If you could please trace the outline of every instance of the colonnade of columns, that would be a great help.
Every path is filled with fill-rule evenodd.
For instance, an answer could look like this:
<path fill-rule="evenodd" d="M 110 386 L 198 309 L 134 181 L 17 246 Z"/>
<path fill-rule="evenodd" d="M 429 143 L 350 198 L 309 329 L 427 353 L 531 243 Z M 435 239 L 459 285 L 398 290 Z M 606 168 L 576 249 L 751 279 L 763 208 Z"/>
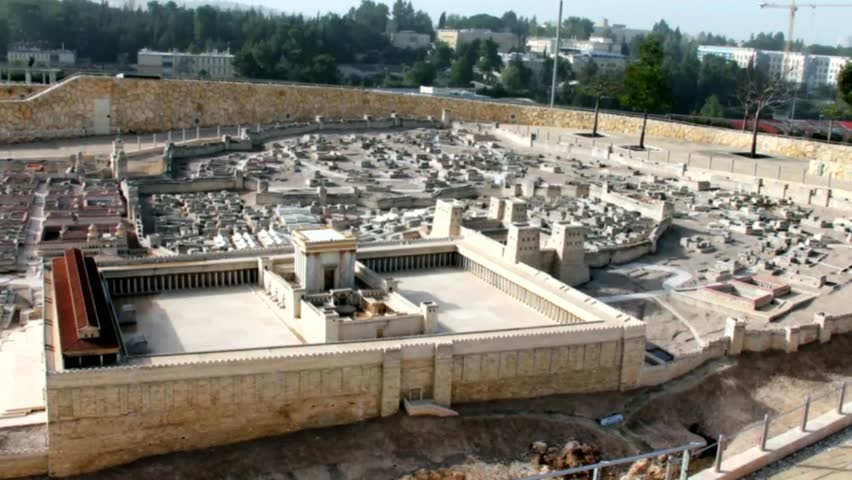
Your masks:
<path fill-rule="evenodd" d="M 504 277 L 496 273 L 490 269 L 466 257 L 462 257 L 461 264 L 462 268 L 484 281 L 515 299 L 529 306 L 548 318 L 559 323 L 580 323 L 584 321 L 570 312 Z"/>
<path fill-rule="evenodd" d="M 442 252 L 429 254 L 406 256 L 392 257 L 369 259 L 361 260 L 367 267 L 377 273 L 386 273 L 398 271 L 413 270 L 421 270 L 457 266 L 459 255 L 455 252 Z"/>
<path fill-rule="evenodd" d="M 257 269 L 241 269 L 235 270 L 168 274 L 147 276 L 108 278 L 109 292 L 112 296 L 149 294 L 165 291 L 201 288 L 213 288 L 239 285 L 257 282 Z"/>

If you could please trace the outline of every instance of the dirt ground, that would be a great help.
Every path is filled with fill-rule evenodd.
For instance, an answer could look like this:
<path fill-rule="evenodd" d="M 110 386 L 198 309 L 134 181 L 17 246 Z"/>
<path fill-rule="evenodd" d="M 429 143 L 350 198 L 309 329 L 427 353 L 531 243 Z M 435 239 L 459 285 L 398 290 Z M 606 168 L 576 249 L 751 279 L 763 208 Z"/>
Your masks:
<path fill-rule="evenodd" d="M 802 402 L 805 395 L 830 388 L 852 374 L 848 353 L 852 347 L 852 335 L 835 337 L 829 345 L 811 345 L 794 354 L 748 354 L 741 357 L 713 362 L 665 386 L 625 393 L 550 396 L 544 398 L 458 405 L 460 417 L 439 419 L 397 416 L 339 427 L 307 431 L 229 446 L 144 459 L 131 464 L 79 478 L 91 480 L 169 478 L 181 479 L 198 478 L 227 479 L 233 478 L 299 480 L 352 479 L 393 479 L 421 468 L 436 468 L 461 464 L 473 456 L 487 462 L 510 462 L 524 459 L 530 442 L 538 440 L 559 444 L 575 439 L 600 446 L 606 459 L 702 439 L 693 432 L 712 438 L 723 432 L 729 434 L 762 418 L 765 413 L 785 411 Z M 625 422 L 613 428 L 600 428 L 594 419 L 618 412 L 625 414 Z"/>

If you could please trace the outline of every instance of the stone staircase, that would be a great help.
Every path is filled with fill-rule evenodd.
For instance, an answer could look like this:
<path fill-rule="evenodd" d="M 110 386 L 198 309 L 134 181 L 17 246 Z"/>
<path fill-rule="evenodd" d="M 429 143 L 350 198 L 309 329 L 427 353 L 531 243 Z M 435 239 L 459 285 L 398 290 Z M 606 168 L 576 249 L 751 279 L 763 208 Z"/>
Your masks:
<path fill-rule="evenodd" d="M 448 417 L 457 416 L 458 412 L 447 407 L 441 405 L 432 400 L 411 400 L 405 399 L 403 402 L 404 409 L 409 416 L 427 416 Z"/>

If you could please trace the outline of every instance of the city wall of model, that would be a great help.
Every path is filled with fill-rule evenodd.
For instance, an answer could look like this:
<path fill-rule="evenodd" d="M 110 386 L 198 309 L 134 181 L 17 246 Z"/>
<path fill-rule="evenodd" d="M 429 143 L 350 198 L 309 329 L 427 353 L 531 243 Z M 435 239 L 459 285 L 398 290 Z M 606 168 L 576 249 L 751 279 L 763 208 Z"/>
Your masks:
<path fill-rule="evenodd" d="M 415 118 L 440 117 L 445 109 L 453 119 L 475 122 L 493 122 L 569 128 L 591 128 L 594 116 L 589 112 L 473 101 L 429 96 L 399 94 L 346 88 L 195 81 L 120 79 L 104 77 L 76 76 L 25 99 L 0 101 L 0 131 L 8 134 L 2 138 L 15 141 L 38 138 L 99 133 L 102 129 L 119 128 L 123 131 L 149 132 L 204 126 L 264 123 L 313 120 L 317 115 L 333 118 L 361 118 L 364 114 L 385 117 L 392 113 Z M 736 150 L 747 150 L 752 136 L 743 132 L 652 120 L 648 124 L 648 135 L 691 142 L 727 145 Z M 765 135 L 759 137 L 759 150 L 766 153 L 827 162 L 843 162 L 850 158 L 850 147 Z M 600 117 L 600 129 L 607 132 L 633 135 L 640 129 L 641 118 L 607 114 Z"/>

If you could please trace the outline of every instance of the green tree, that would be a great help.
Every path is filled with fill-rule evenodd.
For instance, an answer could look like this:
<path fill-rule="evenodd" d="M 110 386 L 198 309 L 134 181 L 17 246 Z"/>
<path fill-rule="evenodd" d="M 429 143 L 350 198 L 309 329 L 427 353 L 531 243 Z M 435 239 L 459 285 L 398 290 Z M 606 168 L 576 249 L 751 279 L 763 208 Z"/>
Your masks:
<path fill-rule="evenodd" d="M 624 104 L 635 110 L 643 112 L 643 121 L 638 148 L 644 149 L 644 144 L 648 114 L 669 108 L 672 102 L 670 80 L 663 67 L 664 56 L 661 44 L 655 35 L 651 35 L 641 43 L 638 60 L 628 65 L 625 72 L 625 84 L 621 99 Z"/>
<path fill-rule="evenodd" d="M 499 70 L 502 66 L 502 59 L 499 54 L 499 47 L 497 43 L 490 38 L 480 43 L 478 69 L 484 74 L 495 70 Z"/>
<path fill-rule="evenodd" d="M 469 87 L 474 78 L 473 65 L 474 67 L 473 61 L 467 56 L 462 56 L 453 62 L 450 77 L 450 82 L 451 86 L 468 88 Z"/>
<path fill-rule="evenodd" d="M 310 67 L 307 71 L 305 80 L 310 82 L 324 84 L 340 84 L 340 74 L 335 61 L 334 57 L 328 54 L 322 54 L 315 57 L 314 58 Z"/>
<path fill-rule="evenodd" d="M 438 42 L 430 53 L 430 60 L 437 70 L 443 71 L 452 65 L 454 51 L 446 43 Z"/>
<path fill-rule="evenodd" d="M 436 71 L 434 66 L 430 63 L 421 61 L 414 64 L 406 73 L 404 83 L 409 86 L 419 86 L 423 85 L 428 86 L 432 85 L 436 76 Z"/>
<path fill-rule="evenodd" d="M 850 114 L 847 107 L 843 102 L 837 100 L 825 106 L 822 111 L 823 116 L 829 120 L 826 137 L 828 142 L 831 143 L 834 125 L 834 121 L 842 118 Z"/>
<path fill-rule="evenodd" d="M 403 0 L 396 0 L 391 9 L 393 29 L 397 31 L 409 30 L 421 33 L 434 34 L 432 21 L 428 14 L 419 10 L 415 11 L 412 2 Z"/>
<path fill-rule="evenodd" d="M 842 100 L 848 105 L 852 106 L 852 62 L 846 64 L 839 74 L 838 77 L 838 92 L 841 100 Z"/>
<path fill-rule="evenodd" d="M 442 12 L 439 17 L 437 28 L 440 29 L 444 29 L 446 25 L 447 15 L 446 17 L 446 12 Z"/>
<path fill-rule="evenodd" d="M 576 38 L 582 40 L 588 40 L 594 31 L 594 22 L 587 18 L 577 17 L 571 16 L 563 21 L 563 34 L 568 38 Z"/>
<path fill-rule="evenodd" d="M 724 118 L 724 109 L 720 100 L 716 95 L 712 95 L 707 98 L 699 113 L 702 117 L 719 118 Z"/>
<path fill-rule="evenodd" d="M 374 32 L 383 33 L 386 31 L 389 15 L 389 11 L 388 6 L 383 3 L 378 3 L 371 0 L 362 0 L 361 4 L 356 8 L 350 9 L 349 16 L 356 22 L 365 26 Z"/>
<path fill-rule="evenodd" d="M 501 75 L 501 84 L 510 92 L 519 92 L 529 88 L 532 74 L 529 68 L 525 66 L 520 56 L 515 55 L 504 69 Z"/>

